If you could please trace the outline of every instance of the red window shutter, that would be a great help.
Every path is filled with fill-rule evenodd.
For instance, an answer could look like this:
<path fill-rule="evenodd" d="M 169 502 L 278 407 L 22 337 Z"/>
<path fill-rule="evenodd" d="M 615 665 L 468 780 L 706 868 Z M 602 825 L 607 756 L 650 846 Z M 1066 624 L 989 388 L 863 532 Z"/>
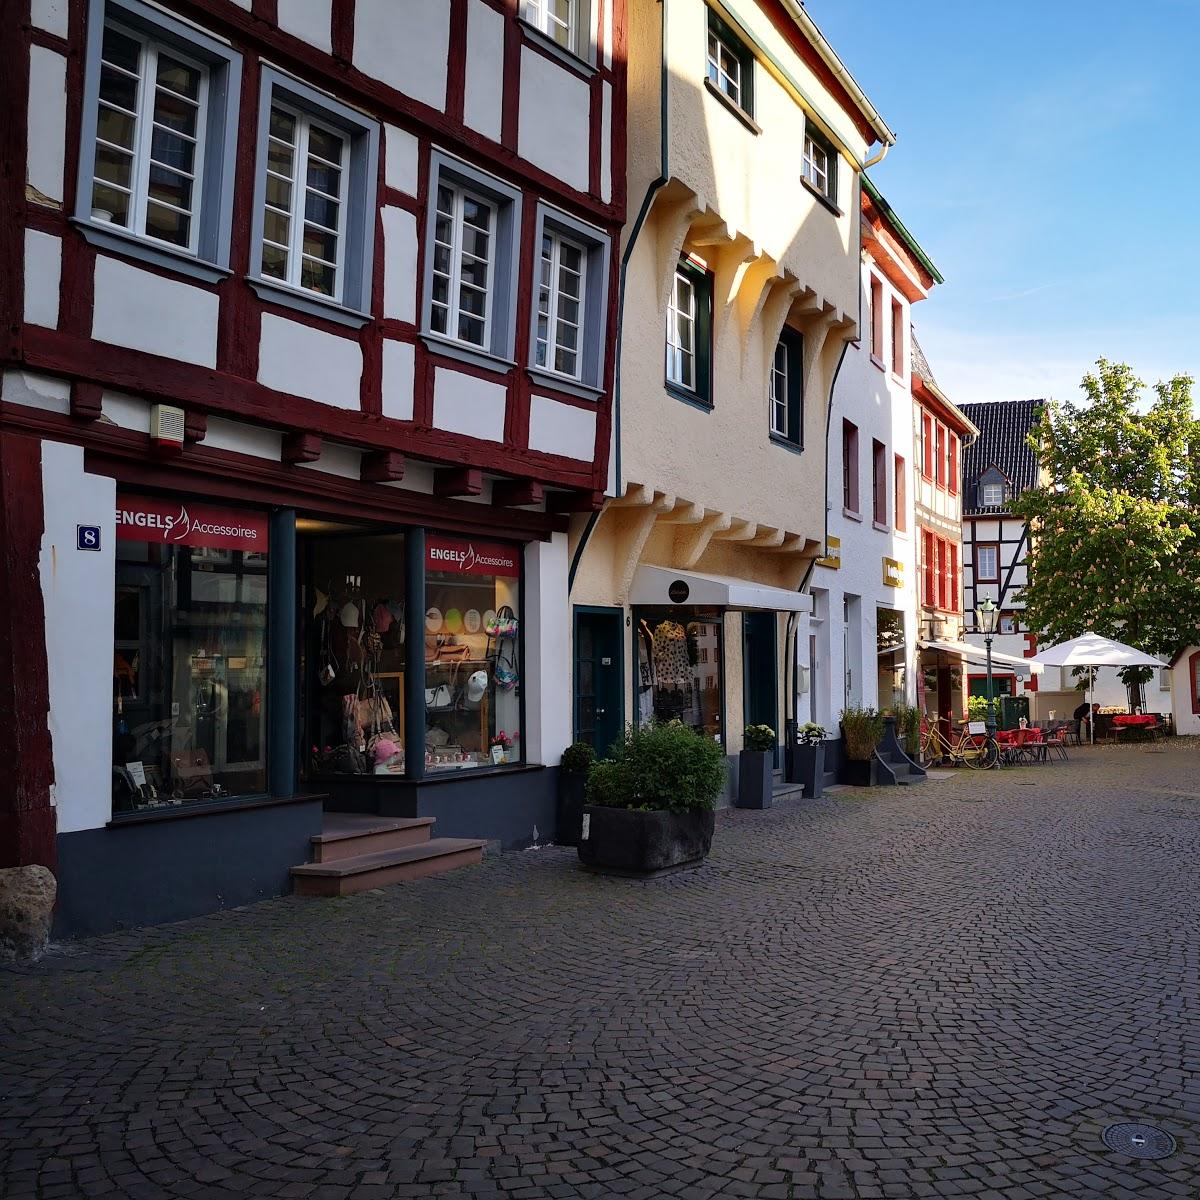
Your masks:
<path fill-rule="evenodd" d="M 1189 659 L 1189 675 L 1191 699 L 1191 708 L 1193 713 L 1200 714 L 1200 650 L 1192 654 Z"/>
<path fill-rule="evenodd" d="M 946 431 L 944 426 L 939 423 L 936 427 L 936 482 L 941 487 L 945 487 L 946 481 L 945 440 Z"/>
<path fill-rule="evenodd" d="M 950 556 L 950 584 L 951 594 L 950 611 L 957 613 L 959 609 L 959 581 L 958 548 L 957 544 L 951 542 L 949 546 Z"/>
<path fill-rule="evenodd" d="M 906 494 L 905 459 L 899 455 L 895 455 L 894 462 L 895 479 L 894 484 L 894 523 L 897 530 L 903 532 L 906 528 Z"/>
<path fill-rule="evenodd" d="M 934 562 L 933 541 L 931 533 L 927 530 L 922 532 L 922 546 L 924 589 L 924 603 L 930 607 L 935 603 L 934 577 Z"/>
<path fill-rule="evenodd" d="M 946 587 L 946 543 L 943 539 L 937 538 L 937 564 L 938 590 L 937 595 L 939 609 L 946 610 L 947 606 Z"/>
<path fill-rule="evenodd" d="M 927 479 L 933 479 L 933 449 L 932 418 L 928 413 L 922 412 L 922 474 Z"/>
<path fill-rule="evenodd" d="M 959 440 L 956 434 L 950 433 L 949 438 L 948 486 L 951 495 L 957 495 L 959 490 Z"/>

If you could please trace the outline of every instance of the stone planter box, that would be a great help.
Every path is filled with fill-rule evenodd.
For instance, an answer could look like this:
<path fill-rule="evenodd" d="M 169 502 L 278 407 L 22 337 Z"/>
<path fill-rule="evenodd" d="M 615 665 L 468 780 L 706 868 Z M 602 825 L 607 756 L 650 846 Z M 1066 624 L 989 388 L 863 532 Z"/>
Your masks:
<path fill-rule="evenodd" d="M 737 807 L 749 809 L 766 809 L 771 807 L 773 796 L 773 755 L 772 751 L 742 750 L 739 755 L 739 775 Z"/>
<path fill-rule="evenodd" d="M 577 845 L 581 864 L 593 869 L 618 874 L 646 876 L 701 863 L 710 850 L 716 816 L 713 811 L 677 813 L 662 810 L 639 811 L 587 805 L 583 810 L 584 835 Z"/>
<path fill-rule="evenodd" d="M 821 743 L 816 745 L 799 745 L 790 749 L 793 759 L 793 781 L 803 784 L 805 798 L 820 798 L 823 794 L 825 763 L 825 744 Z"/>
<path fill-rule="evenodd" d="M 854 760 L 846 758 L 841 764 L 838 775 L 838 783 L 858 787 L 868 787 L 875 786 L 875 762 L 874 758 L 868 761 Z"/>
<path fill-rule="evenodd" d="M 560 845 L 578 846 L 580 838 L 586 789 L 587 772 L 559 770 L 558 785 L 555 842 Z"/>

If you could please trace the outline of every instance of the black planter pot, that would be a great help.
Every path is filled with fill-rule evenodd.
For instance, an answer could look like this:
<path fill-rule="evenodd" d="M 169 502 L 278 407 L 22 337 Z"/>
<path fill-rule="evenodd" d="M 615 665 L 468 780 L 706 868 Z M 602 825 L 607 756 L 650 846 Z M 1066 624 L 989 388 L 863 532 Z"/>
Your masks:
<path fill-rule="evenodd" d="M 823 794 L 825 763 L 825 746 L 823 742 L 814 745 L 800 745 L 793 748 L 793 758 L 795 773 L 794 781 L 803 784 L 804 796 L 810 798 L 820 798 Z"/>
<path fill-rule="evenodd" d="M 854 760 L 847 758 L 841 764 L 838 775 L 838 783 L 858 787 L 869 787 L 875 785 L 874 759 L 866 761 Z"/>
<path fill-rule="evenodd" d="M 662 810 L 639 811 L 587 805 L 583 810 L 584 835 L 578 843 L 578 852 L 581 863 L 590 868 L 617 874 L 644 876 L 673 870 L 702 862 L 710 850 L 716 816 L 713 811 L 677 813 Z"/>
<path fill-rule="evenodd" d="M 766 809 L 771 807 L 773 795 L 773 755 L 771 751 L 744 750 L 739 754 L 739 777 L 737 807 L 751 809 Z"/>
<path fill-rule="evenodd" d="M 583 810 L 585 803 L 587 772 L 560 770 L 558 780 L 557 812 L 555 842 L 560 845 L 578 846 L 581 834 Z"/>

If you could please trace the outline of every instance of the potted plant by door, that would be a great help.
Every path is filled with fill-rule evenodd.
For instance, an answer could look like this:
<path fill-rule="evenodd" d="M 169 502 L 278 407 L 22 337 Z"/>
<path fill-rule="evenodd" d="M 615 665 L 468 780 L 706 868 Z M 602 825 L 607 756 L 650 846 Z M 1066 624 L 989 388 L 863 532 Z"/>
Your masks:
<path fill-rule="evenodd" d="M 796 781 L 803 785 L 803 793 L 805 797 L 818 798 L 823 795 L 826 729 L 815 722 L 807 722 L 799 728 L 797 735 L 798 743 L 794 751 L 796 766 Z"/>
<path fill-rule="evenodd" d="M 739 777 L 737 805 L 741 808 L 764 809 L 771 807 L 773 794 L 773 771 L 776 736 L 774 729 L 764 724 L 745 726 L 743 748 L 739 756 Z"/>
<path fill-rule="evenodd" d="M 595 764 L 589 776 L 578 855 L 585 867 L 615 874 L 646 876 L 697 864 L 708 855 L 714 828 L 714 807 L 727 779 L 722 745 L 675 720 L 629 729 L 611 749 L 609 758 Z"/>
<path fill-rule="evenodd" d="M 580 837 L 583 811 L 586 798 L 586 786 L 588 775 L 595 762 L 595 749 L 587 742 L 575 742 L 564 751 L 561 759 L 558 778 L 557 815 L 555 841 L 560 845 L 578 846 Z"/>
<path fill-rule="evenodd" d="M 883 735 L 883 716 L 873 708 L 860 708 L 852 707 L 844 710 L 841 718 L 844 752 L 839 775 L 839 782 L 855 786 L 873 786 L 875 782 L 874 763 L 876 749 Z"/>

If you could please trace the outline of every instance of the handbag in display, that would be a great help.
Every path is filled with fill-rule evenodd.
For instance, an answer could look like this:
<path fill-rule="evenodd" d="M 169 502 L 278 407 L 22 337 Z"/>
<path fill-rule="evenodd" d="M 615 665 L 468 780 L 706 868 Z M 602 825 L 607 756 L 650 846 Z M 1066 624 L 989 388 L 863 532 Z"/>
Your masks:
<path fill-rule="evenodd" d="M 518 634 L 518 621 L 511 607 L 504 604 L 487 623 L 485 630 L 488 637 L 500 640 L 515 639 Z"/>
<path fill-rule="evenodd" d="M 495 679 L 497 687 L 502 691 L 509 692 L 515 688 L 519 678 L 516 641 L 507 640 L 501 643 L 495 666 Z"/>
<path fill-rule="evenodd" d="M 425 702 L 427 710 L 445 710 L 450 708 L 452 704 L 452 693 L 449 685 L 444 683 L 425 689 Z"/>

